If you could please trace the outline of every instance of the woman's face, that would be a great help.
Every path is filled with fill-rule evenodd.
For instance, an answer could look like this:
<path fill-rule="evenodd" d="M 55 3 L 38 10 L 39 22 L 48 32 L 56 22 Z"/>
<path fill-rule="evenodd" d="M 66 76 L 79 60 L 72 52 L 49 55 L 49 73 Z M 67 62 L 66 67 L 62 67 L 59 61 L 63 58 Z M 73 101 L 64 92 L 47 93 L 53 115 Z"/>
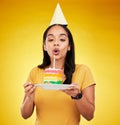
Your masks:
<path fill-rule="evenodd" d="M 67 51 L 71 50 L 70 49 L 69 41 L 67 32 L 65 31 L 63 27 L 57 25 L 55 26 L 54 26 L 49 30 L 47 34 L 46 39 L 44 46 L 44 50 L 47 51 L 47 52 L 51 59 L 52 58 L 55 56 L 56 59 L 65 59 Z"/>

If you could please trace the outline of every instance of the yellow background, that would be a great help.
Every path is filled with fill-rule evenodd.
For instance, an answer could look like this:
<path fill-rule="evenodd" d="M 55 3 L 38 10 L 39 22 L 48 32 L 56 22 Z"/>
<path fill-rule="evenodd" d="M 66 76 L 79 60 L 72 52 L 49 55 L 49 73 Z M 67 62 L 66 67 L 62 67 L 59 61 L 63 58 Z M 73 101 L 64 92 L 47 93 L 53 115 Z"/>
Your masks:
<path fill-rule="evenodd" d="M 35 66 L 41 63 L 42 57 L 42 34 L 49 24 L 55 8 L 57 3 L 60 2 L 61 7 L 68 22 L 75 41 L 76 51 L 76 63 L 83 63 L 89 66 L 92 70 L 94 74 L 97 83 L 96 88 L 96 107 L 95 116 L 93 120 L 89 122 L 82 118 L 81 125 L 119 125 L 120 123 L 119 116 L 120 118 L 120 4 L 119 0 L 55 0 L 0 0 L 0 125 L 33 125 L 35 118 L 35 113 L 30 119 L 26 120 L 22 119 L 20 115 L 20 108 L 22 101 L 24 93 L 23 85 L 28 75 L 30 70 Z"/>

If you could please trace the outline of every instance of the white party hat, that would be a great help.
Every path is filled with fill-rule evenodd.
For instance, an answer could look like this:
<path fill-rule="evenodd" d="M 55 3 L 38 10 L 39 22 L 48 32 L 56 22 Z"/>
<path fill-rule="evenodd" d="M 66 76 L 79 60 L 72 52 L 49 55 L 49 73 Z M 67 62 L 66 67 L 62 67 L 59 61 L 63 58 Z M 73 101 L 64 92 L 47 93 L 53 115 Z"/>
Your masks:
<path fill-rule="evenodd" d="M 50 25 L 57 24 L 68 25 L 68 24 L 61 9 L 59 3 L 58 3 L 55 9 L 52 19 L 50 23 Z"/>

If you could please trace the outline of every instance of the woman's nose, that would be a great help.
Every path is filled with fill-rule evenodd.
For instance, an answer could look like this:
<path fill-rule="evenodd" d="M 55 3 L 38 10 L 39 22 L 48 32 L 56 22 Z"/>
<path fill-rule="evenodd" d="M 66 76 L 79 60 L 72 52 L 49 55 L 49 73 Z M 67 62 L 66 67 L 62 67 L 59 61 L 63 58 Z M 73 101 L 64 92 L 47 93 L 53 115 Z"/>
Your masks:
<path fill-rule="evenodd" d="M 54 46 L 59 46 L 59 42 L 57 41 L 55 41 L 54 44 Z"/>

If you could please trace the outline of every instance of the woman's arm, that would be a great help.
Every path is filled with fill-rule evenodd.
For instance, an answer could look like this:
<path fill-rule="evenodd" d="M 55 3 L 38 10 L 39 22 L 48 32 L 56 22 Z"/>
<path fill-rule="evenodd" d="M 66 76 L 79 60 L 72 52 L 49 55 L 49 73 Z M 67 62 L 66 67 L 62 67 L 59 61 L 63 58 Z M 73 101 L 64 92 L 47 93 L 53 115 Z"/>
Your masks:
<path fill-rule="evenodd" d="M 82 98 L 77 100 L 75 100 L 75 102 L 77 106 L 80 113 L 85 119 L 90 120 L 94 117 L 95 105 L 95 96 L 94 92 L 95 90 L 95 86 L 93 85 L 91 86 L 90 86 L 86 88 L 82 91 Z"/>
<path fill-rule="evenodd" d="M 80 113 L 85 119 L 90 120 L 94 117 L 95 103 L 95 86 L 93 85 L 90 86 L 82 90 L 82 98 L 78 99 L 74 99 L 75 102 L 77 106 Z M 65 90 L 64 91 L 64 92 L 71 96 L 75 97 L 78 93 L 81 93 L 80 88 L 77 84 L 76 86 L 69 88 L 71 89 Z"/>
<path fill-rule="evenodd" d="M 34 95 L 36 87 L 32 84 L 31 83 L 27 83 L 24 85 L 25 93 L 25 94 L 23 102 L 21 108 L 21 114 L 24 119 L 25 119 L 29 118 L 32 114 L 34 110 Z"/>

